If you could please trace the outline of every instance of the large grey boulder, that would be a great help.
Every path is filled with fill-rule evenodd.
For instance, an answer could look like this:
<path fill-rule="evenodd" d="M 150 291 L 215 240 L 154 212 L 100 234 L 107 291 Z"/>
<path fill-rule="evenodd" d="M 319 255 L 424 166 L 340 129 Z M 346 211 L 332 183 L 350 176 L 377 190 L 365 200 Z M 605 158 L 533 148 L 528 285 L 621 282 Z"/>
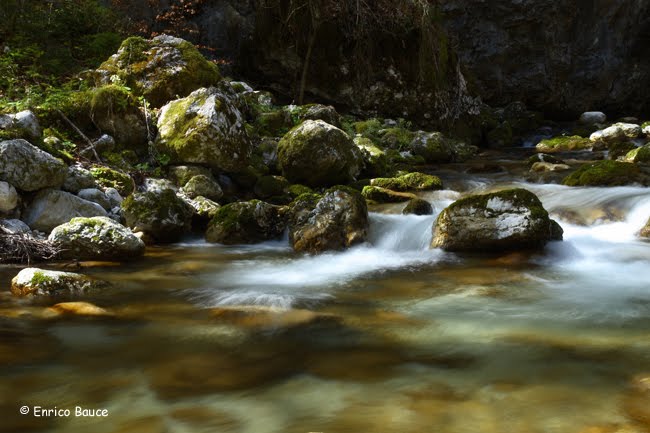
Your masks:
<path fill-rule="evenodd" d="M 217 170 L 235 172 L 245 168 L 248 164 L 252 148 L 250 140 L 246 132 L 243 116 L 235 104 L 235 97 L 222 86 L 218 88 L 202 88 L 193 92 L 187 97 L 170 102 L 161 109 L 157 122 L 159 132 L 155 145 L 158 151 L 171 157 L 171 162 L 175 164 L 197 164 L 209 166 Z"/>
<path fill-rule="evenodd" d="M 84 275 L 73 273 L 47 270 L 36 268 L 25 268 L 18 273 L 12 280 L 11 287 L 11 292 L 16 296 L 45 296 L 78 295 L 83 294 L 89 291 L 105 288 L 108 284 L 102 281 L 96 280 Z"/>
<path fill-rule="evenodd" d="M 55 228 L 49 236 L 48 240 L 61 249 L 60 257 L 81 260 L 104 260 L 108 259 L 123 260 L 143 255 L 146 245 L 127 228 L 107 217 L 93 217 L 91 218 L 75 218 L 70 221 Z"/>
<path fill-rule="evenodd" d="M 96 182 L 91 172 L 87 169 L 79 165 L 70 165 L 67 170 L 67 175 L 65 181 L 62 186 L 62 190 L 76 194 L 82 189 L 95 188 L 96 186 Z"/>
<path fill-rule="evenodd" d="M 107 212 L 99 204 L 88 201 L 64 191 L 47 189 L 38 193 L 27 208 L 27 209 L 22 219 L 33 229 L 45 232 L 49 232 L 56 227 L 77 217 L 107 216 Z"/>
<path fill-rule="evenodd" d="M 19 139 L 0 142 L 0 179 L 8 182 L 21 191 L 35 191 L 41 189 L 53 187 L 59 187 L 64 183 L 67 173 L 67 166 L 60 160 L 34 146 L 25 140 Z"/>
<path fill-rule="evenodd" d="M 307 120 L 290 131 L 281 139 L 278 145 L 278 160 L 283 176 L 293 183 L 299 183 L 314 187 L 321 186 L 330 186 L 338 184 L 345 184 L 354 180 L 361 170 L 363 162 L 363 157 L 359 149 L 348 135 L 340 129 L 321 120 Z"/>
<path fill-rule="evenodd" d="M 176 195 L 172 189 L 165 189 L 160 191 L 153 191 L 132 194 L 122 202 L 122 212 L 127 226 L 137 232 L 141 231 L 158 242 L 174 242 L 190 230 L 193 211 L 192 207 Z"/>
<path fill-rule="evenodd" d="M 432 247 L 453 251 L 483 252 L 538 248 L 553 240 L 561 240 L 562 230 L 557 223 L 551 220 L 537 197 L 526 189 L 511 189 L 488 194 L 468 196 L 455 202 L 442 211 L 433 227 Z"/>
<path fill-rule="evenodd" d="M 88 201 L 99 204 L 101 206 L 106 210 L 110 210 L 114 207 L 111 201 L 105 193 L 100 190 L 96 188 L 89 188 L 80 190 L 77 195 L 81 198 Z"/>
<path fill-rule="evenodd" d="M 367 206 L 365 200 L 358 191 L 345 187 L 335 187 L 327 191 L 322 197 L 311 194 L 304 194 L 298 197 L 293 205 L 289 228 L 289 240 L 294 250 L 312 253 L 317 253 L 330 250 L 342 250 L 365 241 L 367 237 L 369 227 Z"/>
<path fill-rule="evenodd" d="M 0 181 L 0 214 L 10 212 L 14 210 L 18 204 L 18 199 L 19 197 L 15 188 L 10 184 L 4 181 Z"/>

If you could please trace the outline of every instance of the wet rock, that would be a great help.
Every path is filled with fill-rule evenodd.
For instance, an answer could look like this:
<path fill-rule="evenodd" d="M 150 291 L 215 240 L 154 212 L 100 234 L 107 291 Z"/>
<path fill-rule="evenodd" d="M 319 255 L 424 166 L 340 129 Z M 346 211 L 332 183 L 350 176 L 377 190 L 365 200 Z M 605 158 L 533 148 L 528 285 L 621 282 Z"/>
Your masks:
<path fill-rule="evenodd" d="M 64 183 L 67 173 L 67 166 L 58 159 L 21 139 L 0 142 L 0 180 L 6 181 L 21 191 L 32 191 L 52 187 L 59 187 Z"/>
<path fill-rule="evenodd" d="M 60 257 L 79 260 L 123 260 L 144 255 L 145 244 L 127 228 L 107 217 L 94 217 L 92 218 L 75 218 L 70 221 L 55 228 L 47 239 L 62 250 Z"/>
<path fill-rule="evenodd" d="M 36 268 L 26 268 L 21 271 L 12 279 L 11 288 L 11 292 L 16 296 L 46 296 L 69 295 L 76 295 L 99 289 L 106 287 L 106 283 L 101 281 L 96 280 L 84 275 L 66 272 L 53 271 Z"/>
<path fill-rule="evenodd" d="M 193 210 L 188 204 L 178 197 L 172 189 L 165 189 L 160 191 L 153 191 L 141 193 L 135 193 L 125 199 L 122 203 L 122 210 L 126 225 L 136 232 L 143 232 L 158 242 L 175 242 L 184 234 L 190 231 Z"/>
<path fill-rule="evenodd" d="M 580 122 L 588 125 L 601 124 L 606 123 L 607 117 L 604 113 L 596 111 L 592 111 L 590 112 L 586 112 L 582 113 L 579 119 Z"/>
<path fill-rule="evenodd" d="M 278 238 L 283 234 L 287 224 L 287 219 L 283 208 L 257 200 L 246 202 L 238 202 L 229 204 L 222 207 L 216 212 L 208 227 L 205 238 L 209 242 L 220 243 L 228 245 L 241 244 L 250 244 Z"/>
<path fill-rule="evenodd" d="M 362 175 L 370 177 L 375 177 L 388 175 L 391 171 L 390 160 L 386 152 L 374 144 L 372 140 L 357 134 L 354 139 L 355 145 L 359 148 L 364 164 Z"/>
<path fill-rule="evenodd" d="M 106 194 L 100 190 L 95 188 L 90 188 L 86 189 L 83 189 L 78 192 L 77 196 L 85 200 L 98 204 L 108 211 L 112 209 L 113 204 Z"/>
<path fill-rule="evenodd" d="M 113 314 L 107 310 L 87 302 L 66 302 L 55 304 L 54 306 L 47 308 L 45 314 L 47 317 L 64 316 L 85 316 L 100 317 L 113 316 Z"/>
<path fill-rule="evenodd" d="M 543 153 L 537 153 L 528 158 L 527 163 L 531 166 L 537 162 L 545 162 L 553 164 L 564 164 L 564 161 L 552 155 Z"/>
<path fill-rule="evenodd" d="M 443 188 L 442 181 L 436 176 L 426 174 L 417 172 L 413 172 L 394 178 L 376 178 L 371 180 L 370 185 L 374 186 L 400 192 L 415 190 L 416 191 L 439 190 Z"/>
<path fill-rule="evenodd" d="M 202 196 L 214 201 L 218 200 L 223 196 L 223 192 L 218 182 L 211 176 L 202 175 L 198 175 L 193 177 L 183 186 L 182 191 L 189 197 L 193 199 L 199 196 Z"/>
<path fill-rule="evenodd" d="M 362 161 L 361 152 L 345 132 L 321 120 L 307 120 L 286 134 L 280 141 L 278 145 L 278 160 L 283 176 L 293 183 L 300 183 L 310 186 L 328 186 L 340 183 L 344 184 L 353 181 L 361 171 Z"/>
<path fill-rule="evenodd" d="M 23 221 L 29 225 L 32 229 L 49 233 L 55 227 L 65 223 L 76 217 L 84 217 L 107 216 L 107 212 L 99 204 L 88 201 L 63 191 L 47 189 L 38 193 L 27 208 L 23 217 Z"/>
<path fill-rule="evenodd" d="M 628 418 L 646 429 L 650 428 L 650 374 L 641 374 L 633 378 L 630 388 L 623 398 L 623 408 Z"/>
<path fill-rule="evenodd" d="M 62 190 L 76 194 L 83 189 L 94 188 L 97 186 L 94 178 L 90 171 L 79 165 L 73 165 L 67 168 L 67 176 L 62 186 Z"/>
<path fill-rule="evenodd" d="M 365 186 L 362 191 L 363 197 L 367 200 L 379 203 L 396 203 L 405 202 L 416 198 L 415 194 L 394 191 L 384 188 L 373 186 Z"/>
<path fill-rule="evenodd" d="M 17 192 L 15 188 L 10 184 L 4 181 L 0 181 L 0 214 L 6 214 L 14 210 L 18 204 L 19 197 Z"/>
<path fill-rule="evenodd" d="M 627 162 L 642 163 L 650 163 L 650 144 L 646 144 L 646 145 L 632 149 L 623 157 L 623 161 Z"/>
<path fill-rule="evenodd" d="M 545 162 L 535 162 L 531 167 L 530 171 L 535 172 L 551 172 L 569 170 L 570 166 L 566 164 L 556 164 Z"/>
<path fill-rule="evenodd" d="M 625 142 L 615 143 L 608 146 L 608 153 L 607 157 L 612 160 L 625 159 L 626 155 L 631 151 L 638 149 L 634 142 L 630 141 L 623 141 Z M 627 162 L 632 162 L 631 160 Z"/>
<path fill-rule="evenodd" d="M 639 234 L 639 236 L 646 238 L 650 238 L 650 218 L 649 218 L 645 225 L 641 230 Z"/>
<path fill-rule="evenodd" d="M 536 146 L 537 151 L 542 152 L 561 152 L 581 150 L 592 150 L 593 144 L 590 139 L 577 136 L 559 136 L 549 139 L 542 139 Z"/>
<path fill-rule="evenodd" d="M 210 313 L 212 317 L 220 322 L 251 328 L 289 328 L 301 326 L 307 326 L 312 324 L 337 322 L 341 319 L 333 314 L 322 313 L 301 309 L 285 309 L 273 307 L 252 305 L 231 305 L 211 309 Z"/>
<path fill-rule="evenodd" d="M 407 215 L 407 214 L 420 215 L 429 215 L 433 214 L 433 208 L 431 204 L 427 201 L 419 198 L 415 198 L 410 200 L 402 211 L 402 214 Z"/>
<path fill-rule="evenodd" d="M 369 226 L 367 205 L 363 197 L 358 191 L 345 187 L 334 187 L 326 192 L 322 197 L 312 194 L 305 194 L 298 197 L 292 207 L 289 229 L 289 240 L 294 250 L 312 253 L 317 253 L 330 250 L 341 250 L 366 241 Z"/>
<path fill-rule="evenodd" d="M 112 56 L 98 68 L 97 72 L 103 84 L 111 84 L 111 77 L 116 75 L 139 96 L 143 96 L 155 107 L 159 107 L 178 96 L 183 97 L 200 87 L 205 87 L 217 84 L 221 79 L 219 71 L 216 65 L 206 60 L 192 44 L 179 38 L 166 35 L 160 35 L 150 40 L 146 40 L 139 37 L 130 37 L 124 41 L 116 54 Z"/>
<path fill-rule="evenodd" d="M 460 251 L 477 252 L 540 248 L 550 241 L 558 238 L 558 226 L 553 224 L 538 198 L 532 193 L 524 189 L 511 189 L 488 194 L 468 196 L 455 202 L 441 212 L 433 228 L 432 248 L 442 248 L 449 251 Z"/>
<path fill-rule="evenodd" d="M 251 155 L 252 146 L 244 126 L 244 118 L 234 102 L 234 96 L 221 88 L 210 87 L 198 89 L 185 98 L 172 101 L 161 109 L 158 119 L 158 128 L 159 132 L 155 145 L 158 151 L 171 157 L 171 162 L 177 164 L 196 164 L 209 166 L 214 169 L 231 172 L 238 172 L 247 166 Z"/>
<path fill-rule="evenodd" d="M 583 165 L 563 180 L 563 184 L 569 186 L 614 186 L 648 182 L 647 176 L 644 176 L 636 165 L 632 163 L 607 160 Z"/>

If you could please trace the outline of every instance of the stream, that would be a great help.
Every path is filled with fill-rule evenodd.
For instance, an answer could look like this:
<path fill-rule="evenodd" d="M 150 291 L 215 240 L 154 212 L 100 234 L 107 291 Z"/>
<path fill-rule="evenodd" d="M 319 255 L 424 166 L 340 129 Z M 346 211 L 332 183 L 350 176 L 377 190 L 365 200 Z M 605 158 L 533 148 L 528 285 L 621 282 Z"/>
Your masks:
<path fill-rule="evenodd" d="M 84 272 L 113 283 L 112 289 L 83 298 L 115 313 L 115 317 L 46 319 L 41 312 L 52 303 L 12 298 L 8 288 L 19 267 L 0 266 L 0 432 L 184 432 L 291 433 L 423 432 L 466 433 L 512 432 L 579 433 L 590 427 L 633 425 L 627 406 L 631 378 L 650 370 L 650 244 L 635 237 L 650 215 L 650 189 L 640 187 L 578 188 L 514 181 L 514 176 L 477 174 L 444 181 L 451 189 L 419 194 L 434 205 L 434 216 L 400 215 L 402 204 L 372 207 L 369 242 L 346 251 L 312 256 L 294 253 L 284 240 L 249 246 L 224 247 L 193 239 L 166 247 L 150 248 L 143 260 L 122 264 L 84 263 Z M 494 256 L 460 255 L 429 249 L 432 225 L 439 211 L 466 193 L 484 192 L 507 187 L 524 187 L 537 194 L 550 214 L 564 228 L 564 242 L 550 242 L 543 251 L 510 253 Z M 21 407 L 108 409 L 108 417 L 44 416 L 18 415 Z M 214 312 L 240 305 L 287 310 L 285 315 L 218 315 Z"/>

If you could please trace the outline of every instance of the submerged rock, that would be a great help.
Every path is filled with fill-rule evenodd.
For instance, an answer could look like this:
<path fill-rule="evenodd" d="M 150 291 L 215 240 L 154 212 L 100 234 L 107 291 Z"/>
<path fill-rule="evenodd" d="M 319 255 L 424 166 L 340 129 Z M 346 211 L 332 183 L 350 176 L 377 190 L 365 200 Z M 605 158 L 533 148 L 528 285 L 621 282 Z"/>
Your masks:
<path fill-rule="evenodd" d="M 64 183 L 67 173 L 67 166 L 60 160 L 34 146 L 25 140 L 19 139 L 0 142 L 0 179 L 8 182 L 18 189 L 24 191 L 34 191 L 46 188 L 59 187 Z"/>
<path fill-rule="evenodd" d="M 252 146 L 245 129 L 244 118 L 234 102 L 233 96 L 223 88 L 210 87 L 198 89 L 185 98 L 170 102 L 161 109 L 157 123 L 159 132 L 155 145 L 160 153 L 169 155 L 173 164 L 197 164 L 209 166 L 217 170 L 233 172 L 239 171 L 246 167 L 251 156 Z"/>
<path fill-rule="evenodd" d="M 206 60 L 192 44 L 182 39 L 166 35 L 161 35 L 149 40 L 138 37 L 130 37 L 122 43 L 117 53 L 112 56 L 98 68 L 97 72 L 103 84 L 111 84 L 113 75 L 119 77 L 122 82 L 131 88 L 136 95 L 143 96 L 155 107 L 159 107 L 178 96 L 184 97 L 198 88 L 217 84 L 221 79 L 218 67 L 213 63 Z"/>
<path fill-rule="evenodd" d="M 123 215 L 127 226 L 136 232 L 141 231 L 159 242 L 174 242 L 190 230 L 193 209 L 184 201 L 178 197 L 173 190 L 169 189 L 133 194 L 124 200 L 122 204 Z"/>
<path fill-rule="evenodd" d="M 561 227 L 551 220 L 539 200 L 533 193 L 524 189 L 511 189 L 488 194 L 468 196 L 455 202 L 441 212 L 433 228 L 432 248 L 442 248 L 449 251 L 461 251 L 476 252 L 539 248 L 552 240 L 561 240 Z"/>
<path fill-rule="evenodd" d="M 648 179 L 641 172 L 637 165 L 627 162 L 605 160 L 583 165 L 563 180 L 563 184 L 569 186 L 614 186 L 631 184 L 636 183 L 647 183 Z"/>
<path fill-rule="evenodd" d="M 278 160 L 283 176 L 293 183 L 300 183 L 310 186 L 328 186 L 338 184 L 343 184 L 353 181 L 360 172 L 362 165 L 362 156 L 359 149 L 345 132 L 321 120 L 307 120 L 287 133 L 280 141 L 278 145 Z"/>
<path fill-rule="evenodd" d="M 229 204 L 222 207 L 216 212 L 208 227 L 205 238 L 209 242 L 220 243 L 228 245 L 241 244 L 250 244 L 278 238 L 283 234 L 287 224 L 287 220 L 284 208 L 257 200 L 246 202 L 238 202 Z"/>
<path fill-rule="evenodd" d="M 303 194 L 294 202 L 289 227 L 289 240 L 294 250 L 312 253 L 317 253 L 329 250 L 341 250 L 366 241 L 369 226 L 367 206 L 365 200 L 358 191 L 345 187 L 334 187 L 326 192 L 322 197 L 312 194 Z"/>
<path fill-rule="evenodd" d="M 16 296 L 42 296 L 73 295 L 82 294 L 89 291 L 106 287 L 108 284 L 102 281 L 96 280 L 84 275 L 73 273 L 45 270 L 37 268 L 27 268 L 20 271 L 17 276 L 12 279 L 11 288 L 11 292 Z"/>
<path fill-rule="evenodd" d="M 322 313 L 301 309 L 285 309 L 265 306 L 249 305 L 231 305 L 214 308 L 211 311 L 211 316 L 218 321 L 240 326 L 251 328 L 290 328 L 321 323 L 335 323 L 340 322 L 341 318 L 332 314 Z"/>
<path fill-rule="evenodd" d="M 113 316 L 113 313 L 103 308 L 87 302 L 65 302 L 63 303 L 58 303 L 51 307 L 47 308 L 45 315 L 50 317 L 59 316 L 85 316 L 98 317 Z"/>
<path fill-rule="evenodd" d="M 88 201 L 66 192 L 58 190 L 44 190 L 38 193 L 27 208 L 25 213 L 23 219 L 32 229 L 47 232 L 62 224 L 66 223 L 76 217 L 84 217 L 107 216 L 107 212 L 103 207 L 96 203 Z"/>
<path fill-rule="evenodd" d="M 124 260 L 144 254 L 145 244 L 127 228 L 107 217 L 95 217 L 91 218 L 74 218 L 69 222 L 55 228 L 47 239 L 61 249 L 61 257 L 70 259 L 83 260 Z"/>

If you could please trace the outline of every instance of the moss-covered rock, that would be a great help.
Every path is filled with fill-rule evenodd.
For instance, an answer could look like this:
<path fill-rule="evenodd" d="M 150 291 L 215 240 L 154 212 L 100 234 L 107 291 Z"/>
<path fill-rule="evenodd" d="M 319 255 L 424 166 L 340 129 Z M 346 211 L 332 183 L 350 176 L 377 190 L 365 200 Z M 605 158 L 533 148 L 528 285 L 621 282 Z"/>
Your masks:
<path fill-rule="evenodd" d="M 113 137 L 120 149 L 131 149 L 142 155 L 146 154 L 148 143 L 147 125 L 144 117 L 140 111 L 139 103 L 128 90 L 122 86 L 114 85 L 105 85 L 92 90 L 90 101 L 90 116 L 94 124 L 102 131 Z"/>
<path fill-rule="evenodd" d="M 193 226 L 203 226 L 212 220 L 221 206 L 217 203 L 209 199 L 202 196 L 199 196 L 192 199 L 187 198 L 186 202 L 194 209 Z"/>
<path fill-rule="evenodd" d="M 433 212 L 433 208 L 431 204 L 427 201 L 419 198 L 414 198 L 409 201 L 402 211 L 402 214 L 407 215 L 411 214 L 414 215 L 431 215 Z"/>
<path fill-rule="evenodd" d="M 373 186 L 365 186 L 362 191 L 363 197 L 367 200 L 378 203 L 394 203 L 405 202 L 416 198 L 415 194 L 393 191 L 389 189 Z"/>
<path fill-rule="evenodd" d="M 439 190 L 443 188 L 442 181 L 436 176 L 418 172 L 413 172 L 394 178 L 376 178 L 371 180 L 370 184 L 373 186 L 379 187 L 401 192 L 414 190 L 418 191 L 433 190 Z"/>
<path fill-rule="evenodd" d="M 258 178 L 254 188 L 254 193 L 259 197 L 263 199 L 287 195 L 289 192 L 289 182 L 284 177 L 280 176 L 269 175 L 267 176 L 263 176 Z"/>
<path fill-rule="evenodd" d="M 631 141 L 624 141 L 617 143 L 613 143 L 608 146 L 608 159 L 615 160 L 620 158 L 624 159 L 627 154 L 638 147 Z"/>
<path fill-rule="evenodd" d="M 412 154 L 423 158 L 428 163 L 441 163 L 466 161 L 472 157 L 478 152 L 475 146 L 468 145 L 463 142 L 449 138 L 439 132 L 430 132 L 418 131 L 409 145 L 408 148 Z"/>
<path fill-rule="evenodd" d="M 310 188 L 304 185 L 298 184 L 293 184 L 288 187 L 288 192 L 291 198 L 295 199 L 304 194 L 311 194 L 315 192 Z"/>
<path fill-rule="evenodd" d="M 391 173 L 392 170 L 389 157 L 386 152 L 375 145 L 371 139 L 358 135 L 354 139 L 354 143 L 359 148 L 364 163 L 364 167 L 362 172 L 364 176 L 373 177 L 385 176 Z"/>
<path fill-rule="evenodd" d="M 334 185 L 340 183 L 344 184 L 353 181 L 360 172 L 362 164 L 361 153 L 347 134 L 341 130 L 320 120 L 307 120 L 287 133 L 280 141 L 278 147 L 278 160 L 283 176 L 293 183 L 302 183 L 312 187 Z"/>
<path fill-rule="evenodd" d="M 191 199 L 201 196 L 205 197 L 211 200 L 217 201 L 224 195 L 220 185 L 211 175 L 209 176 L 202 174 L 194 176 L 183 186 L 182 191 Z"/>
<path fill-rule="evenodd" d="M 331 250 L 341 250 L 366 241 L 369 226 L 367 206 L 364 199 L 358 191 L 348 187 L 337 186 L 330 189 L 322 196 L 314 194 L 303 194 L 295 200 L 291 210 L 291 216 L 289 226 L 289 240 L 295 251 L 315 253 Z"/>
<path fill-rule="evenodd" d="M 548 139 L 543 139 L 536 145 L 536 149 L 540 152 L 550 152 L 548 153 L 581 150 L 590 150 L 594 144 L 588 139 L 575 135 L 573 136 L 560 136 Z"/>
<path fill-rule="evenodd" d="M 34 191 L 45 188 L 59 187 L 64 183 L 67 173 L 67 167 L 63 162 L 22 139 L 0 141 L 0 180 L 5 181 L 22 191 Z"/>
<path fill-rule="evenodd" d="M 564 179 L 563 184 L 569 186 L 611 186 L 624 185 L 636 183 L 645 183 L 644 177 L 638 167 L 632 163 L 606 160 L 584 165 Z"/>
<path fill-rule="evenodd" d="M 137 232 L 141 231 L 158 242 L 174 242 L 190 230 L 193 209 L 170 189 L 164 189 L 160 191 L 151 191 L 143 193 L 135 193 L 125 199 L 122 203 L 122 213 L 127 226 Z"/>
<path fill-rule="evenodd" d="M 449 251 L 459 251 L 478 252 L 536 248 L 542 247 L 549 241 L 561 238 L 557 224 L 553 224 L 538 198 L 532 193 L 524 189 L 511 189 L 488 194 L 468 196 L 455 202 L 441 212 L 433 228 L 432 248 L 442 248 Z"/>
<path fill-rule="evenodd" d="M 257 200 L 252 201 L 231 203 L 220 208 L 211 221 L 206 232 L 206 241 L 228 245 L 257 243 L 269 240 L 279 238 L 285 230 L 287 223 L 285 209 Z"/>
<path fill-rule="evenodd" d="M 11 291 L 15 296 L 61 296 L 80 295 L 92 291 L 102 289 L 107 287 L 107 283 L 80 274 L 47 270 L 36 268 L 25 268 L 18 273 L 12 280 Z"/>
<path fill-rule="evenodd" d="M 127 260 L 133 257 L 141 256 L 144 252 L 145 244 L 127 228 L 107 217 L 93 217 L 91 218 L 75 218 L 68 222 L 53 229 L 48 240 L 61 249 L 60 257 L 78 260 Z"/>
<path fill-rule="evenodd" d="M 256 133 L 261 136 L 275 137 L 279 137 L 285 134 L 294 126 L 294 122 L 289 111 L 288 111 L 283 108 L 279 108 L 262 112 L 256 116 L 253 126 Z"/>
<path fill-rule="evenodd" d="M 238 172 L 249 164 L 252 146 L 244 125 L 244 118 L 234 103 L 233 95 L 223 85 L 221 87 L 201 88 L 184 98 L 170 102 L 161 109 L 158 120 L 159 133 L 155 143 L 158 152 L 169 156 L 173 164 L 192 164 L 205 165 L 221 171 Z"/>
<path fill-rule="evenodd" d="M 181 187 L 185 185 L 189 180 L 195 176 L 199 175 L 212 176 L 211 170 L 206 167 L 201 166 L 187 165 L 182 165 L 180 166 L 170 166 L 168 169 L 168 174 L 169 178 L 173 181 L 176 186 Z"/>
<path fill-rule="evenodd" d="M 111 84 L 114 76 L 130 87 L 137 96 L 143 96 L 155 107 L 159 107 L 178 96 L 184 97 L 196 89 L 217 84 L 221 78 L 218 68 L 215 64 L 207 61 L 191 43 L 181 39 L 166 35 L 161 35 L 149 40 L 138 37 L 130 37 L 123 42 L 116 54 L 112 56 L 97 69 L 99 80 L 102 84 Z"/>
<path fill-rule="evenodd" d="M 625 155 L 623 160 L 626 162 L 643 163 L 650 163 L 650 144 L 645 145 L 631 150 Z"/>
<path fill-rule="evenodd" d="M 645 238 L 650 238 L 650 217 L 644 226 L 639 233 L 639 236 Z"/>
<path fill-rule="evenodd" d="M 301 106 L 290 106 L 288 112 L 300 122 L 307 120 L 321 120 L 331 125 L 341 128 L 341 117 L 333 106 L 318 104 L 308 104 Z"/>
<path fill-rule="evenodd" d="M 103 166 L 95 166 L 90 169 L 91 174 L 95 180 L 96 184 L 104 188 L 114 188 L 123 196 L 127 196 L 135 190 L 135 185 L 133 179 L 126 173 Z"/>

